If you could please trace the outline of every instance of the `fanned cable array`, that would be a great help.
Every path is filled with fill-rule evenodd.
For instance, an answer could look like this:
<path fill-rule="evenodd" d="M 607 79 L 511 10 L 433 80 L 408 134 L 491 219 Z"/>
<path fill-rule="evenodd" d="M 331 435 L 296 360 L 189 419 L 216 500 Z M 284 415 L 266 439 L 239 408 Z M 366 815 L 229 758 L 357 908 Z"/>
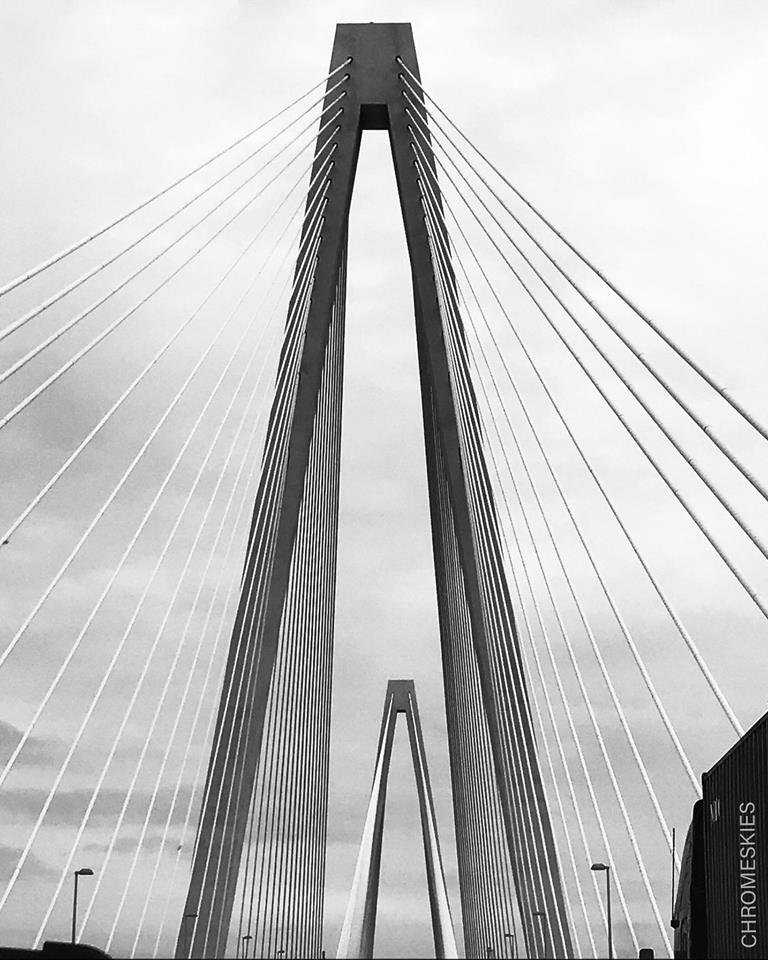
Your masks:
<path fill-rule="evenodd" d="M 744 732 L 715 643 L 718 609 L 690 603 L 696 591 L 720 590 L 756 652 L 765 633 L 766 483 L 752 461 L 768 430 L 545 217 L 470 140 L 421 85 L 409 26 L 339 25 L 330 73 L 275 115 L 109 222 L 0 287 L 0 438 L 4 462 L 0 554 L 6 584 L 0 666 L 2 688 L 0 918 L 10 940 L 36 945 L 68 929 L 72 873 L 86 866 L 75 935 L 119 955 L 318 957 L 326 947 L 324 919 L 349 207 L 361 132 L 388 126 L 412 268 L 464 947 L 467 956 L 600 956 L 607 915 L 594 863 L 605 862 L 618 900 L 617 943 L 623 952 L 649 946 L 670 953 L 667 877 L 681 866 L 672 834 L 700 794 L 700 771 L 720 753 L 700 740 L 700 716 L 723 749 Z M 373 941 L 382 824 L 375 845 L 361 848 L 367 892 L 354 891 L 344 942 Z M 440 861 L 436 950 L 456 951 L 431 796 L 422 816 L 428 864 Z M 414 756 L 423 799 L 429 792 L 421 733 Z M 674 542 L 666 555 L 645 529 L 654 525 Z"/>
<path fill-rule="evenodd" d="M 281 424 L 267 417 L 276 389 L 291 406 L 307 306 L 348 77 L 342 64 L 292 103 L 173 182 L 0 289 L 0 437 L 8 463 L 22 460 L 32 444 L 44 452 L 22 473 L 6 471 L 1 556 L 7 588 L 5 641 L 0 652 L 5 707 L 0 789 L 16 820 L 6 819 L 0 899 L 4 928 L 35 945 L 67 928 L 73 871 L 86 864 L 96 875 L 82 886 L 77 935 L 123 955 L 167 955 L 175 942 L 199 808 L 207 791 L 205 756 L 222 748 L 215 707 L 226 675 L 226 648 L 238 600 L 238 571 L 247 544 L 249 563 L 274 520 L 274 503 L 264 529 L 247 536 L 252 503 L 264 478 L 260 463 L 274 462 L 279 484 Z M 281 676 L 269 701 L 290 718 L 291 738 L 307 757 L 300 776 L 281 739 L 276 747 L 294 800 L 282 799 L 280 835 L 291 829 L 291 856 L 306 863 L 299 889 L 295 864 L 268 878 L 273 891 L 289 877 L 292 910 L 311 914 L 315 941 L 319 943 L 323 876 L 325 805 L 303 802 L 328 787 L 318 729 L 328 735 L 333 595 L 326 580 L 309 582 L 308 561 L 297 572 L 295 617 L 281 637 Z M 340 353 L 332 376 L 314 470 L 321 485 L 339 439 Z M 323 624 L 325 641 L 313 660 L 302 659 L 308 631 Z M 246 860 L 250 866 L 266 840 L 262 830 L 252 825 Z M 323 486 L 313 507 L 335 517 L 336 495 Z M 301 547 L 317 563 L 329 546 L 314 541 Z"/>
<path fill-rule="evenodd" d="M 434 407 L 432 415 L 444 570 L 441 627 L 454 786 L 457 797 L 467 793 L 466 801 L 455 809 L 462 902 L 483 909 L 464 933 L 471 950 L 480 954 L 484 948 L 504 949 L 515 916 L 509 905 L 514 895 L 518 899 L 522 941 L 535 956 L 568 955 L 571 950 L 567 906 L 561 898 L 560 869 L 554 848 L 548 811 L 542 800 L 542 780 L 513 610 L 502 565 L 500 530 L 483 450 L 483 433 L 478 418 L 477 400 L 469 377 L 462 322 L 457 312 L 450 266 L 437 255 L 438 234 L 445 243 L 443 222 L 438 211 L 434 220 L 428 221 L 453 392 L 456 404 L 460 450 L 469 497 L 472 541 L 477 558 L 483 629 L 487 633 L 489 668 L 485 675 L 469 655 L 473 633 L 479 630 L 472 622 L 466 577 L 461 573 L 455 515 L 449 495 L 445 445 L 437 428 Z M 477 719 L 474 735 L 460 730 L 460 712 Z M 509 863 L 497 853 L 503 835 Z M 470 811 L 483 815 L 484 823 L 472 824 Z M 515 811 L 505 822 L 503 807 Z M 496 765 L 495 790 L 489 781 Z"/>
<path fill-rule="evenodd" d="M 449 735 L 452 748 L 450 752 L 463 923 L 466 956 L 481 956 L 491 948 L 500 956 L 509 945 L 504 938 L 520 928 L 515 903 L 515 888 L 494 772 L 488 731 L 483 712 L 480 681 L 471 638 L 471 629 L 461 594 L 462 588 L 457 545 L 451 517 L 445 469 L 438 452 L 437 474 L 441 477 L 440 490 L 441 521 L 446 532 L 442 545 L 451 586 L 443 601 L 450 612 L 450 623 L 445 630 L 452 642 L 443 644 L 443 670 Z M 437 431 L 433 438 L 437 448 Z"/>
<path fill-rule="evenodd" d="M 554 351 L 520 317 L 532 314 L 553 333 L 564 363 L 574 365 L 701 536 L 698 551 L 712 550 L 753 610 L 756 632 L 768 610 L 759 591 L 761 564 L 768 556 L 757 525 L 767 488 L 731 438 L 742 435 L 745 447 L 768 436 L 763 426 L 597 268 L 490 162 L 423 88 L 416 73 L 402 60 L 401 80 L 435 271 L 440 277 L 443 322 L 451 345 L 452 383 L 463 423 L 462 457 L 478 503 L 484 496 L 499 506 L 505 569 L 514 589 L 524 675 L 530 679 L 531 695 L 526 701 L 535 726 L 540 757 L 546 761 L 548 805 L 557 822 L 558 849 L 576 955 L 595 955 L 605 924 L 604 903 L 589 864 L 602 859 L 610 865 L 626 939 L 633 949 L 650 943 L 670 952 L 667 876 L 660 850 L 672 851 L 670 809 L 679 816 L 681 807 L 668 801 L 670 766 L 679 792 L 688 797 L 682 816 L 700 793 L 699 769 L 686 750 L 686 733 L 677 729 L 675 701 L 664 695 L 649 659 L 648 631 L 621 593 L 600 541 L 609 536 L 625 544 L 656 605 L 670 643 L 678 641 L 674 663 L 681 676 L 697 678 L 708 716 L 720 715 L 727 743 L 745 730 L 669 592 L 582 438 L 573 411 L 561 402 L 550 356 Z M 694 380 L 693 400 L 671 382 L 668 363 L 657 363 L 634 343 L 631 323 L 654 336 Z M 466 862 L 461 895 L 476 906 L 487 844 L 463 845 L 457 805 L 457 845 Z M 597 527 L 583 512 L 584 494 L 573 486 L 574 459 L 606 510 Z M 668 764 L 659 764 L 633 720 L 651 715 L 667 742 Z M 700 411 L 712 392 L 732 419 L 723 428 L 711 426 Z M 485 491 L 476 456 L 479 441 L 489 459 L 493 495 Z M 493 548 L 478 510 L 474 536 L 483 554 Z M 499 935 L 487 920 L 482 935 L 499 949 Z M 676 480 L 686 470 L 701 487 L 697 490 Z M 466 765 L 479 780 L 482 761 Z M 679 430 L 672 414 L 688 422 Z"/>
<path fill-rule="evenodd" d="M 249 749 L 248 740 L 253 737 L 255 705 L 261 701 L 257 693 L 247 690 L 249 676 L 255 688 L 258 675 L 253 663 L 237 666 L 236 659 L 261 659 L 262 650 L 244 640 L 255 628 L 236 625 L 237 642 L 232 653 L 221 717 L 240 709 L 244 717 L 219 725 L 211 761 L 204 808 L 227 839 L 217 852 L 212 844 L 200 885 L 211 887 L 214 903 L 229 901 L 222 916 L 236 918 L 229 929 L 224 919 L 220 933 L 194 923 L 193 934 L 209 944 L 212 938 L 245 956 L 260 956 L 280 951 L 291 956 L 319 954 L 321 948 L 325 855 L 339 473 L 343 355 L 345 265 L 341 267 L 314 428 L 309 463 L 266 708 L 260 750 Z M 252 560 L 254 546 L 265 542 L 254 526 L 243 585 L 251 616 L 265 620 L 267 561 L 261 571 Z M 274 508 L 276 491 L 262 487 L 254 516 L 261 518 L 261 505 L 269 498 Z M 216 775 L 229 763 L 237 765 L 228 796 L 224 777 Z M 227 829 L 240 814 L 243 830 Z"/>

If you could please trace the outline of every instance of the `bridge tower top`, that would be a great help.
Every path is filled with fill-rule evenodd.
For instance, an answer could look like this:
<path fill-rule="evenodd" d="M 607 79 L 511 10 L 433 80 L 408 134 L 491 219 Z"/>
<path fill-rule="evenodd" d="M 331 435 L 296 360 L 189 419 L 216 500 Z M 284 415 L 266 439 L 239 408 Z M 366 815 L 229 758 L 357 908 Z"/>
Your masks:
<path fill-rule="evenodd" d="M 400 713 L 408 711 L 415 695 L 415 685 L 413 680 L 397 679 L 392 679 L 388 682 L 386 699 L 388 703 L 391 695 L 392 699 L 392 708 L 393 712 Z"/>
<path fill-rule="evenodd" d="M 341 63 L 351 58 L 349 69 L 350 77 L 360 104 L 360 121 L 362 129 L 389 129 L 390 121 L 388 107 L 393 102 L 402 102 L 402 85 L 399 81 L 398 75 L 402 70 L 397 58 L 401 58 L 415 75 L 419 76 L 413 33 L 410 23 L 363 23 L 359 24 L 337 24 L 331 61 L 332 70 Z"/>

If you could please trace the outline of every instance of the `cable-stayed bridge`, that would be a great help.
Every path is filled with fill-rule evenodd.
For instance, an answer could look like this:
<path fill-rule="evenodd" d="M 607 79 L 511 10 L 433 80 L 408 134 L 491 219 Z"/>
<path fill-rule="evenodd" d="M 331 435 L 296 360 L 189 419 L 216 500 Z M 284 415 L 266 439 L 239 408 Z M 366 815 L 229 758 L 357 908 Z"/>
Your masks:
<path fill-rule="evenodd" d="M 549 220 L 474 143 L 422 83 L 410 29 L 404 25 L 341 25 L 327 74 L 284 109 L 118 217 L 0 288 L 3 409 L 0 414 L 11 494 L 5 499 L 1 559 L 10 583 L 31 549 L 43 557 L 9 619 L 1 660 L 9 705 L 0 790 L 29 798 L 5 863 L 0 910 L 37 945 L 67 922 L 72 873 L 87 861 L 95 876 L 82 882 L 76 936 L 123 955 L 314 956 L 334 949 L 324 934 L 334 622 L 342 429 L 349 212 L 361 135 L 368 129 L 388 131 L 411 266 L 459 882 L 451 918 L 467 956 L 591 956 L 603 953 L 607 909 L 595 861 L 611 867 L 617 943 L 628 953 L 648 944 L 669 953 L 669 873 L 680 858 L 671 829 L 700 793 L 700 772 L 673 701 L 678 690 L 691 700 L 700 729 L 725 729 L 734 741 L 749 721 L 727 697 L 699 634 L 679 612 L 669 565 L 648 549 L 641 524 L 647 484 L 662 488 L 673 567 L 678 522 L 744 606 L 739 629 L 761 637 L 768 609 L 761 591 L 765 487 L 754 451 L 768 436 L 762 424 Z M 617 441 L 643 464 L 637 488 L 617 496 L 583 430 L 596 408 L 614 424 Z M 563 366 L 580 371 L 582 392 L 564 401 L 557 384 Z M 66 543 L 58 534 L 76 496 L 88 507 Z M 28 440 L 44 421 L 58 433 L 42 454 Z M 41 852 L 60 823 L 55 868 L 40 869 Z M 617 556 L 631 573 L 632 590 L 616 583 Z M 33 769 L 53 733 L 52 765 Z M 586 486 L 600 507 L 582 510 Z M 372 738 L 359 731 L 374 769 Z"/>

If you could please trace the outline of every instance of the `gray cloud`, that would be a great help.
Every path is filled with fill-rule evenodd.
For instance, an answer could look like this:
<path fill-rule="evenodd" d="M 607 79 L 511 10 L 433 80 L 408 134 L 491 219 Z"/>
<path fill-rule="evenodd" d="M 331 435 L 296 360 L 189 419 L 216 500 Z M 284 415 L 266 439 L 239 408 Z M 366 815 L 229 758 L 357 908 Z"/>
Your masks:
<path fill-rule="evenodd" d="M 52 804 L 49 816 L 50 822 L 62 828 L 78 826 L 92 795 L 92 790 L 58 791 Z M 4 795 L 4 807 L 10 813 L 32 820 L 42 807 L 49 792 L 37 789 L 5 790 Z M 111 826 L 116 820 L 125 797 L 125 791 L 116 789 L 101 790 L 89 822 L 95 826 L 101 825 Z M 143 823 L 152 797 L 150 791 L 140 790 L 134 792 L 132 800 L 126 810 L 124 821 L 127 825 Z M 173 787 L 159 792 L 152 809 L 151 822 L 159 826 L 165 824 L 173 798 Z M 190 792 L 187 787 L 178 791 L 169 825 L 175 828 L 182 824 Z"/>
<path fill-rule="evenodd" d="M 39 881 L 49 880 L 54 876 L 54 872 L 41 861 L 32 855 L 27 861 L 25 872 L 26 878 Z M 17 863 L 22 850 L 18 847 L 0 844 L 0 867 L 4 875 L 10 873 Z"/>
<path fill-rule="evenodd" d="M 44 766 L 50 764 L 53 742 L 32 736 L 28 738 L 23 751 L 19 756 L 19 763 L 23 765 L 36 766 Z M 5 764 L 22 737 L 22 731 L 12 723 L 0 719 L 0 762 Z"/>

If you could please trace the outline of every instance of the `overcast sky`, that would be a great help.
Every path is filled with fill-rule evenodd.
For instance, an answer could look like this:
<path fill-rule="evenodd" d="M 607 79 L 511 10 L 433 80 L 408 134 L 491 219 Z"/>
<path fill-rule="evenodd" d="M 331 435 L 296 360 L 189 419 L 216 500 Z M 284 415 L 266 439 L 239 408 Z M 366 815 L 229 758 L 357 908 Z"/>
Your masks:
<path fill-rule="evenodd" d="M 280 2 L 0 1 L 0 280 L 10 278 L 114 216 L 265 118 L 326 74 L 336 21 L 412 21 L 424 84 L 469 134 L 552 219 L 751 410 L 766 420 L 765 231 L 768 157 L 765 4 L 664 0 L 512 2 Z M 455 919 L 459 909 L 410 281 L 386 135 L 370 132 L 363 143 L 351 217 L 325 947 L 335 949 L 363 823 L 384 691 L 390 677 L 416 680 Z M 493 275 L 555 385 L 556 394 L 746 727 L 765 711 L 766 625 L 590 393 L 590 388 L 495 262 Z M 219 275 L 232 241 L 184 286 L 175 289 L 3 433 L 0 523 L 8 524 L 123 387 L 126 367 L 136 372 L 203 286 Z M 179 353 L 3 553 L 2 631 L 12 636 L 125 466 L 211 333 L 205 326 L 182 341 Z M 0 712 L 5 756 L 32 712 L 196 415 L 191 406 L 158 439 L 156 449 L 4 671 Z M 588 485 L 561 443 L 554 455 L 697 773 L 711 765 L 734 738 Z M 170 495 L 164 524 L 142 542 L 61 696 L 52 702 L 5 793 L 0 872 L 8 876 L 94 687 L 151 568 L 185 491 Z M 123 703 L 183 563 L 181 549 L 171 555 L 98 728 L 83 745 L 14 895 L 0 917 L 2 943 L 26 943 L 34 936 L 74 837 L 85 797 L 111 741 L 110 704 Z M 376 953 L 382 956 L 432 955 L 415 793 L 403 735 L 395 745 L 383 863 Z M 685 831 L 693 797 L 648 697 L 561 515 L 554 515 L 670 824 Z M 663 917 L 668 910 L 668 856 L 585 639 L 574 633 L 609 747 L 623 780 Z M 642 944 L 661 947 L 584 710 L 574 709 Z M 764 477 L 768 461 L 761 447 L 625 314 L 619 314 L 635 338 Z M 78 852 L 78 861 L 98 869 L 141 734 L 137 729 Z M 711 520 L 759 590 L 766 573 L 659 439 L 653 448 Z M 102 944 L 143 812 L 136 806 L 104 886 L 86 939 Z M 764 531 L 768 514 L 682 421 L 675 421 L 695 454 Z M 3 325 L 74 274 L 52 271 L 50 280 L 0 304 Z M 562 442 L 550 413 L 517 355 L 511 361 L 548 438 Z M 2 369 L 70 313 L 57 313 L 2 349 Z M 2 413 L 55 366 L 50 362 L 1 387 Z M 69 887 L 57 902 L 46 936 L 68 935 Z M 60 361 L 100 328 L 96 323 L 51 353 Z M 132 913 L 118 931 L 115 952 L 133 942 Z M 164 643 L 152 689 L 159 690 L 172 653 Z M 206 450 L 203 439 L 183 471 L 188 485 Z M 181 871 L 171 896 L 177 911 L 187 882 Z M 587 823 L 595 857 L 604 857 L 592 819 Z M 206 476 L 213 484 L 224 457 L 216 452 Z M 158 922 L 153 913 L 145 942 L 151 948 Z M 618 946 L 630 944 L 618 919 Z M 165 931 L 168 951 L 178 911 Z M 227 570 L 238 571 L 237 545 Z"/>

